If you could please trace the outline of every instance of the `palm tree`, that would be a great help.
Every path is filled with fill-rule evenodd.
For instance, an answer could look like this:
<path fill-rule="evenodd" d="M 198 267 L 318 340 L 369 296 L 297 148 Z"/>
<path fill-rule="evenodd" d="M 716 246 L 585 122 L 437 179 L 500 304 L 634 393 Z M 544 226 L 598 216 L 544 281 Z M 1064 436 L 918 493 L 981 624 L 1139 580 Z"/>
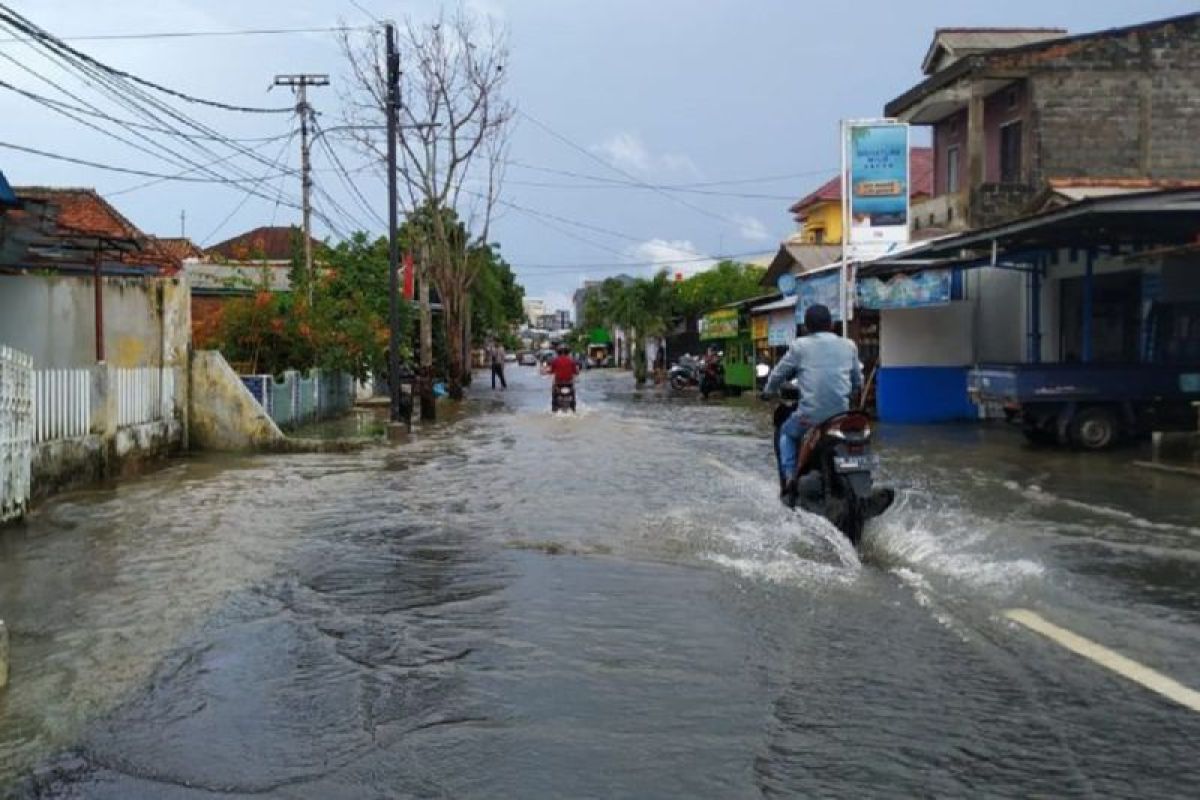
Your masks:
<path fill-rule="evenodd" d="M 646 383 L 648 363 L 646 353 L 647 339 L 663 339 L 670 328 L 675 309 L 675 285 L 670 281 L 666 271 L 660 271 L 651 279 L 637 281 L 628 288 L 633 297 L 634 316 L 631 321 L 634 332 L 634 365 L 635 379 L 638 385 Z"/>

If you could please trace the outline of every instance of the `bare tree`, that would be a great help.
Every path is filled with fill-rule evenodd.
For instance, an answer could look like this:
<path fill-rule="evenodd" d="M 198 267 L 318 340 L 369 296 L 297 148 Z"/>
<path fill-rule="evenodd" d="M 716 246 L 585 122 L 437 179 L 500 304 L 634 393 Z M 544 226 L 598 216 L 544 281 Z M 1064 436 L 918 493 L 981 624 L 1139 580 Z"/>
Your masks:
<path fill-rule="evenodd" d="M 482 20 L 460 7 L 449 14 L 443 9 L 433 21 L 406 20 L 399 25 L 401 124 L 399 171 L 410 220 L 419 224 L 427 257 L 420 267 L 440 293 L 449 354 L 449 392 L 459 398 L 470 366 L 465 362 L 470 290 L 479 273 L 480 260 L 469 258 L 472 248 L 486 243 L 503 176 L 503 164 L 515 107 L 504 96 L 508 52 L 506 32 L 490 18 Z M 385 112 L 386 73 L 380 36 L 361 37 L 346 32 L 341 45 L 351 67 L 352 85 L 343 95 L 346 123 L 357 143 L 386 169 L 386 141 L 379 128 Z"/>

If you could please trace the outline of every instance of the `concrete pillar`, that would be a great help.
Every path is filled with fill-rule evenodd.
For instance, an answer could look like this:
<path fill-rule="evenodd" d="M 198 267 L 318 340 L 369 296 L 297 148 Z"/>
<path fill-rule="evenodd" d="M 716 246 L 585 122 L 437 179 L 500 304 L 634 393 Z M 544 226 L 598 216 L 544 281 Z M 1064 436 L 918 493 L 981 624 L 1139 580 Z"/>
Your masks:
<path fill-rule="evenodd" d="M 972 89 L 968 104 L 967 147 L 967 179 L 965 189 L 967 204 L 967 217 L 969 225 L 973 226 L 977 224 L 977 213 L 971 200 L 978 188 L 984 183 L 986 174 L 986 164 L 984 122 L 984 96 L 982 88 L 975 85 Z"/>
<path fill-rule="evenodd" d="M 7 685 L 9 673 L 9 642 L 8 633 L 3 621 L 4 620 L 0 620 L 0 689 L 2 689 Z"/>

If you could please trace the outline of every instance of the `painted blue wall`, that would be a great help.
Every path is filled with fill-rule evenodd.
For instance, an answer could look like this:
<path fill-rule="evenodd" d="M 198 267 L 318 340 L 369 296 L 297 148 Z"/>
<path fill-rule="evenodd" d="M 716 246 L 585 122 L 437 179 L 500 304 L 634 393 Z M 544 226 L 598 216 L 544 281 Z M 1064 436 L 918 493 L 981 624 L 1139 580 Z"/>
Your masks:
<path fill-rule="evenodd" d="M 878 374 L 877 409 L 879 418 L 886 422 L 917 424 L 979 419 L 977 409 L 970 403 L 967 393 L 967 366 L 911 366 L 907 367 L 881 367 Z"/>

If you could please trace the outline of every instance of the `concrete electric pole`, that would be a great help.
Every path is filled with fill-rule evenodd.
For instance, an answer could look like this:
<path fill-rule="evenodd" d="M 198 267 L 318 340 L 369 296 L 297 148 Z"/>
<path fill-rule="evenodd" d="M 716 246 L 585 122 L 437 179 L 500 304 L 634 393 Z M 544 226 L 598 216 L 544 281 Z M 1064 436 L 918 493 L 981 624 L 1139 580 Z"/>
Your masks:
<path fill-rule="evenodd" d="M 301 129 L 302 213 L 303 243 L 305 267 L 305 278 L 308 283 L 309 300 L 311 305 L 314 283 L 311 230 L 311 168 L 308 123 L 312 111 L 307 102 L 307 86 L 329 86 L 329 77 L 325 74 L 290 74 L 275 76 L 274 85 L 292 87 L 297 97 L 296 111 L 300 119 Z"/>

